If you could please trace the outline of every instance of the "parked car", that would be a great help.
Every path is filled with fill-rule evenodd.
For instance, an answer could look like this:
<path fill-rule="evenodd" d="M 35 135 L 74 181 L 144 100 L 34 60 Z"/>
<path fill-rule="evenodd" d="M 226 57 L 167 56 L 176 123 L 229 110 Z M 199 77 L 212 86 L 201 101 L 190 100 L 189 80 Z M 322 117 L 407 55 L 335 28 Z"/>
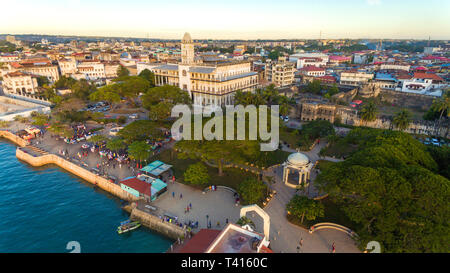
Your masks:
<path fill-rule="evenodd" d="M 129 116 L 131 119 L 138 119 L 139 117 L 140 116 L 136 113 Z"/>

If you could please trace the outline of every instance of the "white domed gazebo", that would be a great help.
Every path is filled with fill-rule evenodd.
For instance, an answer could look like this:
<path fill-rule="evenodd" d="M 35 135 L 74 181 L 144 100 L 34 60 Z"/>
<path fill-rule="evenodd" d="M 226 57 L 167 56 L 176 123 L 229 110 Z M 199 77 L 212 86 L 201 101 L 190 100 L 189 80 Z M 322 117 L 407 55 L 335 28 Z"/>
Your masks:
<path fill-rule="evenodd" d="M 306 186 L 309 179 L 311 170 L 313 167 L 312 163 L 306 155 L 298 152 L 290 155 L 287 160 L 283 165 L 283 180 L 286 185 L 292 188 L 297 188 L 303 184 Z M 299 177 L 297 185 L 289 183 L 289 174 L 298 172 Z"/>

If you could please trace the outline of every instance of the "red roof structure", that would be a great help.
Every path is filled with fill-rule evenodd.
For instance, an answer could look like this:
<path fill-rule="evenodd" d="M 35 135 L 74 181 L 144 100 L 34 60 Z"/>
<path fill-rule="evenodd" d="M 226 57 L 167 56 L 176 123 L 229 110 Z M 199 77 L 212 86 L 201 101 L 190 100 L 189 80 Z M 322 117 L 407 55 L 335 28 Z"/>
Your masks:
<path fill-rule="evenodd" d="M 221 230 L 205 229 L 201 229 L 199 232 L 183 245 L 180 249 L 176 250 L 177 253 L 204 253 L 221 232 Z"/>
<path fill-rule="evenodd" d="M 417 72 L 415 72 L 413 78 L 420 79 L 431 79 L 437 81 L 445 81 L 439 75 L 431 73 Z"/>
<path fill-rule="evenodd" d="M 137 191 L 142 194 L 149 196 L 151 196 L 151 184 L 138 179 L 139 178 L 134 177 L 121 181 L 120 183 L 125 185 Z"/>

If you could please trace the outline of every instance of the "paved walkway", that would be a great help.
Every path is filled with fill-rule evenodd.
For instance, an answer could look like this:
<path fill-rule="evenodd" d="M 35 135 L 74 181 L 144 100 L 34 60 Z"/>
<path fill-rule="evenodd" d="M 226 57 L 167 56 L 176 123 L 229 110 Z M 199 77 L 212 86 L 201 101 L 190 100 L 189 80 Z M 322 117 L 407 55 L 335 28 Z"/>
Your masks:
<path fill-rule="evenodd" d="M 354 252 L 360 252 L 351 238 L 344 233 L 334 230 L 322 230 L 309 234 L 308 230 L 292 224 L 287 221 L 286 214 L 286 205 L 292 198 L 296 194 L 296 190 L 285 186 L 282 180 L 282 167 L 278 167 L 274 173 L 268 170 L 265 174 L 274 176 L 276 182 L 271 186 L 278 192 L 264 210 L 271 216 L 271 227 L 270 236 L 272 249 L 276 252 L 290 253 L 294 253 L 298 251 L 306 253 L 311 252 L 315 253 L 320 252 L 330 252 L 334 241 L 336 248 L 336 253 Z M 315 146 L 314 149 L 308 152 L 301 152 L 307 155 L 312 162 L 319 160 L 320 158 L 318 154 L 322 148 L 327 144 L 322 142 Z M 303 247 L 297 248 L 301 239 L 303 239 Z M 311 176 L 312 180 L 316 177 L 314 172 Z"/>

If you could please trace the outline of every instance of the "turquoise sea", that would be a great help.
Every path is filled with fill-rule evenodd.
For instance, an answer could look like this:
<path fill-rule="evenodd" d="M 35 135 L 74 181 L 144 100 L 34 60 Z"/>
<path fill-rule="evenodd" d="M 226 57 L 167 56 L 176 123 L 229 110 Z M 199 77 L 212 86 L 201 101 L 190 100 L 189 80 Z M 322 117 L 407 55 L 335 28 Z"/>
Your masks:
<path fill-rule="evenodd" d="M 118 235 L 116 230 L 121 221 L 127 220 L 129 215 L 121 209 L 121 201 L 102 190 L 96 189 L 90 184 L 64 171 L 56 166 L 50 166 L 39 168 L 32 167 L 18 160 L 15 155 L 16 146 L 3 140 L 0 143 L 0 253 L 11 252 L 29 253 L 42 252 L 61 253 L 70 252 L 66 247 L 69 242 L 74 241 L 79 242 L 81 253 L 158 253 L 165 252 L 173 241 L 143 227 L 126 234 Z"/>

